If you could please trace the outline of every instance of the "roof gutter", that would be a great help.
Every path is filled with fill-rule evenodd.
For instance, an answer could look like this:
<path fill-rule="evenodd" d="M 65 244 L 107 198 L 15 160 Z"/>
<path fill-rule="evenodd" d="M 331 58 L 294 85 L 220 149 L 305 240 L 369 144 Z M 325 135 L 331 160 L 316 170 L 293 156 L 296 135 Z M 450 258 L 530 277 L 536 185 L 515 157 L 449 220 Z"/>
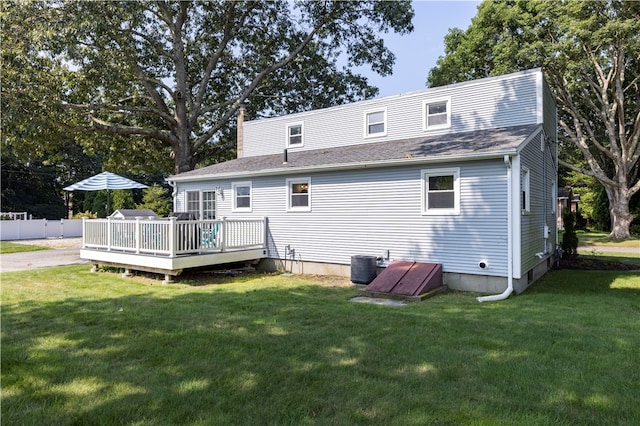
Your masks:
<path fill-rule="evenodd" d="M 507 170 L 507 201 L 508 205 L 507 214 L 508 215 L 507 222 L 507 287 L 503 293 L 495 295 L 483 296 L 477 298 L 478 302 L 495 301 L 503 300 L 509 297 L 513 291 L 513 243 L 512 238 L 513 234 L 512 229 L 512 210 L 513 212 L 512 200 L 513 196 L 512 191 L 512 171 L 510 158 L 508 155 L 504 155 L 504 160 Z"/>
<path fill-rule="evenodd" d="M 379 168 L 397 166 L 406 166 L 426 164 L 434 164 L 457 161 L 472 161 L 494 159 L 517 154 L 517 148 L 506 150 L 489 153 L 468 154 L 433 157 L 418 157 L 351 163 L 340 163 L 292 167 L 281 167 L 272 169 L 240 172 L 231 172 L 193 176 L 186 176 L 172 175 L 165 179 L 169 182 L 193 182 L 204 181 L 215 179 L 257 177 L 291 174 L 307 173 L 314 172 L 325 172 L 349 169 L 354 170 Z M 287 164 L 292 165 L 291 160 Z"/>

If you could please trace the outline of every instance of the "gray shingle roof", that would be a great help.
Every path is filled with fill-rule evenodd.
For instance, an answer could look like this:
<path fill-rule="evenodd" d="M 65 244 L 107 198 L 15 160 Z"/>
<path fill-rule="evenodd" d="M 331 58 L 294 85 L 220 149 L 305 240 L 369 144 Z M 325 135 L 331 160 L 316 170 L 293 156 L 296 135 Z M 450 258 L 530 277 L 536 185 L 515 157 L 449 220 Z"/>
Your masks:
<path fill-rule="evenodd" d="M 228 177 L 236 175 L 247 176 L 262 174 L 293 172 L 300 169 L 311 169 L 324 167 L 343 168 L 411 160 L 424 161 L 449 158 L 458 160 L 471 159 L 484 155 L 506 153 L 515 153 L 517 148 L 540 126 L 537 125 L 525 125 L 502 128 L 422 137 L 409 139 L 370 143 L 332 148 L 303 151 L 288 151 L 288 163 L 283 163 L 283 154 L 257 156 L 240 158 L 171 176 L 168 180 L 199 180 L 205 178 Z"/>

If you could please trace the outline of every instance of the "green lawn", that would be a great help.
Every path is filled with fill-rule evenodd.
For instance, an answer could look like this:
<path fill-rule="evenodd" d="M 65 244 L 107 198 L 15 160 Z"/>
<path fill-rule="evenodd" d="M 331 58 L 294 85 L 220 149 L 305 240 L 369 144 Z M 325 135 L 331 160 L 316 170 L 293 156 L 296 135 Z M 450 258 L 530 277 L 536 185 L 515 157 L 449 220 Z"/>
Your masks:
<path fill-rule="evenodd" d="M 41 250 L 45 250 L 50 249 L 47 247 L 29 244 L 16 243 L 8 241 L 0 241 L 0 254 L 14 253 L 19 252 L 24 252 Z"/>
<path fill-rule="evenodd" d="M 579 230 L 575 232 L 579 241 L 579 246 L 592 246 L 615 247 L 628 248 L 640 251 L 640 238 L 634 237 L 630 239 L 622 241 L 615 241 L 608 238 L 608 233 L 597 231 L 589 231 L 587 232 Z"/>
<path fill-rule="evenodd" d="M 352 286 L 338 286 L 330 279 L 254 275 L 232 279 L 213 277 L 164 286 L 148 278 L 125 279 L 111 273 L 90 273 L 86 265 L 2 273 L 2 424 L 13 425 L 259 425 L 352 424 L 401 425 L 449 424 L 565 425 L 586 424 L 637 425 L 640 418 L 640 369 L 638 365 L 640 342 L 640 272 L 552 271 L 525 293 L 500 302 L 478 304 L 473 293 L 446 293 L 402 308 L 352 303 L 347 300 L 357 293 Z"/>

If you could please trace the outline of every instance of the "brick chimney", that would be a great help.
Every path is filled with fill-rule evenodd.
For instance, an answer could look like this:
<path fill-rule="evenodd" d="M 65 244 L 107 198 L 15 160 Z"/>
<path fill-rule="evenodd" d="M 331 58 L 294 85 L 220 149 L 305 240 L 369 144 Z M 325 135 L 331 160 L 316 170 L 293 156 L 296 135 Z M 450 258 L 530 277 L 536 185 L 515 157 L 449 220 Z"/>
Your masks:
<path fill-rule="evenodd" d="M 243 158 L 243 126 L 246 110 L 244 106 L 241 106 L 239 109 L 237 119 L 237 158 Z"/>

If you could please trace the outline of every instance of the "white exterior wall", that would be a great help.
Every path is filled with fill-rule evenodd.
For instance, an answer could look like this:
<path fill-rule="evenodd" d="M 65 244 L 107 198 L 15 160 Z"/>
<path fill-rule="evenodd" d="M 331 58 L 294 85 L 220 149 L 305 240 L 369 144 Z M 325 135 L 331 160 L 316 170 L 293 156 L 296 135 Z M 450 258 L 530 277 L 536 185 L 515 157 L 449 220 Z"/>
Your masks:
<path fill-rule="evenodd" d="M 286 146 L 287 124 L 303 123 L 303 147 L 289 148 L 291 152 L 419 137 L 436 134 L 461 132 L 536 123 L 541 123 L 542 93 L 543 81 L 540 69 L 429 89 L 423 91 L 369 100 L 342 106 L 272 118 L 245 122 L 243 126 L 244 157 L 282 153 Z M 439 130 L 423 130 L 424 102 L 450 97 L 451 127 Z M 364 112 L 385 109 L 387 113 L 387 131 L 385 137 L 364 137 Z"/>
<path fill-rule="evenodd" d="M 381 256 L 385 250 L 389 250 L 391 259 L 401 259 L 442 263 L 444 272 L 505 276 L 507 272 L 507 199 L 506 168 L 502 159 L 491 161 L 417 166 L 398 168 L 384 168 L 257 178 L 250 179 L 252 187 L 252 212 L 233 213 L 232 180 L 179 184 L 177 200 L 183 200 L 184 190 L 212 190 L 219 184 L 223 189 L 223 196 L 217 198 L 217 217 L 225 216 L 242 218 L 267 216 L 268 220 L 269 257 L 284 259 L 287 244 L 295 250 L 297 260 L 349 265 L 352 255 L 368 255 Z M 422 192 L 421 171 L 426 169 L 460 167 L 460 216 L 429 216 L 421 214 Z M 310 177 L 312 210 L 308 212 L 286 212 L 287 194 L 285 179 L 299 177 Z M 477 265 L 480 260 L 488 261 L 489 267 L 483 270 Z M 178 210 L 183 207 L 179 201 Z"/>

